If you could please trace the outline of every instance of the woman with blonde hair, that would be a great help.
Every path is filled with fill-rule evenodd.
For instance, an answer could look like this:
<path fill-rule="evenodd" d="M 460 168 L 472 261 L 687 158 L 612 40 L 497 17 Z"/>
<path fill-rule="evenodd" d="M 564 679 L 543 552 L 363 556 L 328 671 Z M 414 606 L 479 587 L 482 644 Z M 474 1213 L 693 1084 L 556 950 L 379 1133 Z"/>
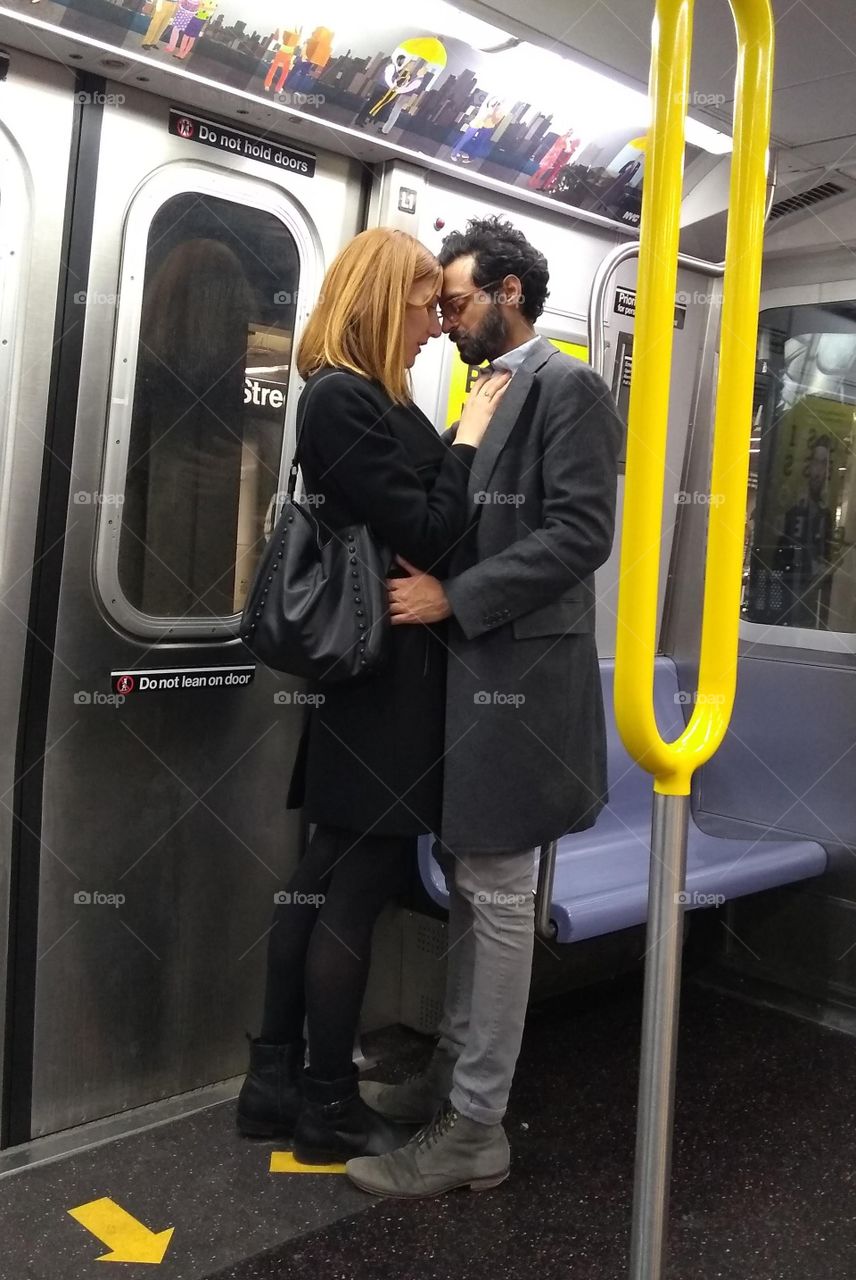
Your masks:
<path fill-rule="evenodd" d="M 356 682 L 319 688 L 299 747 L 288 799 L 315 827 L 309 846 L 276 908 L 269 944 L 262 1034 L 250 1044 L 250 1070 L 238 1100 L 238 1127 L 243 1134 L 292 1138 L 295 1157 L 305 1163 L 325 1163 L 392 1150 L 410 1136 L 369 1108 L 360 1098 L 352 1051 L 366 982 L 374 923 L 386 902 L 406 888 L 414 868 L 417 835 L 439 830 L 443 779 L 446 624 L 391 627 L 389 658 L 380 670 Z M 366 522 L 381 545 L 422 571 L 442 576 L 448 555 L 465 532 L 469 473 L 477 447 L 508 380 L 507 375 L 480 379 L 464 410 L 453 444 L 445 442 L 411 399 L 409 371 L 427 339 L 441 335 L 438 308 L 443 269 L 426 247 L 404 232 L 381 228 L 359 234 L 332 262 L 298 349 L 297 368 L 307 381 L 297 411 L 302 424 L 298 453 L 307 497 L 329 537 L 351 524 Z M 308 1031 L 309 1063 L 304 1072 L 304 1018 Z M 402 573 L 391 559 L 390 576 Z"/>

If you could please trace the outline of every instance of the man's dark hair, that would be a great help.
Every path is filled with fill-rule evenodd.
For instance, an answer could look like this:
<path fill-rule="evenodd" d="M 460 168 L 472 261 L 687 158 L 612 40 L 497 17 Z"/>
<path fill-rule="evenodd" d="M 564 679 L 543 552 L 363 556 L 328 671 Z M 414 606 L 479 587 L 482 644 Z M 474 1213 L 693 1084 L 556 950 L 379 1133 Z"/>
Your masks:
<path fill-rule="evenodd" d="M 454 231 L 444 238 L 439 255 L 440 264 L 444 267 L 460 257 L 474 255 L 473 280 L 476 285 L 483 286 L 497 282 L 509 275 L 518 276 L 523 287 L 519 311 L 532 323 L 541 315 L 548 292 L 549 273 L 546 258 L 528 242 L 522 233 L 505 220 L 495 217 L 468 220 L 465 232 Z"/>

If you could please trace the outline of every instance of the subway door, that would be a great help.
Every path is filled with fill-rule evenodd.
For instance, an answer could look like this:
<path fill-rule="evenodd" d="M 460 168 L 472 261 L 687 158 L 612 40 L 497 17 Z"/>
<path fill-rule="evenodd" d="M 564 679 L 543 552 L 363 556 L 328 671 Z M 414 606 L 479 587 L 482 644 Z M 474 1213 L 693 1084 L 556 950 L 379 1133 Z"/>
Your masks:
<path fill-rule="evenodd" d="M 76 301 L 85 319 L 71 476 L 66 478 L 64 550 L 52 657 L 40 674 L 50 689 L 45 723 L 30 726 L 30 756 L 44 754 L 39 811 L 31 799 L 28 821 L 38 823 L 42 853 L 31 945 L 38 957 L 32 992 L 19 992 L 22 1033 L 27 999 L 32 999 L 31 1082 L 22 1063 L 17 1083 L 21 1100 L 31 1091 L 30 1133 L 40 1135 L 242 1073 L 246 1063 L 245 1028 L 258 1034 L 266 945 L 275 896 L 296 862 L 302 838 L 300 814 L 286 810 L 286 793 L 305 714 L 298 684 L 254 665 L 236 638 L 238 618 L 285 480 L 300 382 L 293 364 L 296 341 L 319 289 L 325 263 L 357 229 L 361 189 L 352 165 L 334 156 L 318 156 L 314 176 L 200 145 L 199 120 L 179 113 L 170 132 L 170 105 L 109 83 L 91 105 L 98 143 L 93 171 L 79 175 L 77 200 L 91 203 L 90 261 Z"/>
<path fill-rule="evenodd" d="M 13 852 L 15 767 L 22 684 L 27 653 L 28 623 L 46 419 L 51 393 L 49 376 L 52 346 L 58 329 L 57 293 L 62 267 L 66 188 L 75 112 L 73 73 L 16 51 L 0 55 L 0 460 L 0 652 L 0 722 L 4 726 L 0 748 L 0 1020 L 3 1026 L 11 1015 L 10 984 L 15 969 L 17 860 Z M 5 1100 L 10 1078 L 11 1039 L 0 1050 L 0 1082 Z M 5 1105 L 0 1140 L 5 1143 Z"/>

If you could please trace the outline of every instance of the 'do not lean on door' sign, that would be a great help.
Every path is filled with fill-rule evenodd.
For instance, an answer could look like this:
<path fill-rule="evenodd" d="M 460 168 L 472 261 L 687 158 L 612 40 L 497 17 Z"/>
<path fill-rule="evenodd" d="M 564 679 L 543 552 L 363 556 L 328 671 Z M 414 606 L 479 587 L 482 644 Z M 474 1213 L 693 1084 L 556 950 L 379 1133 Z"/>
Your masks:
<path fill-rule="evenodd" d="M 111 671 L 111 684 L 113 692 L 126 697 L 137 693 L 156 692 L 162 693 L 206 689 L 229 689 L 245 687 L 252 682 L 256 669 L 254 665 L 241 665 L 210 667 L 160 668 L 144 670 L 133 669 L 120 671 Z"/>

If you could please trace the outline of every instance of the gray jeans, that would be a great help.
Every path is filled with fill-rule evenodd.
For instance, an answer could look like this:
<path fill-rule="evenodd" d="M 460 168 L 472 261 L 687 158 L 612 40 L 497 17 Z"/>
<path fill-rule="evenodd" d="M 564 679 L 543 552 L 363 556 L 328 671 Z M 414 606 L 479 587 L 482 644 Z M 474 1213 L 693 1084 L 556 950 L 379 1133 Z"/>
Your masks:
<path fill-rule="evenodd" d="M 498 1124 L 504 1115 L 521 1042 L 530 984 L 534 936 L 534 850 L 456 856 L 436 842 L 433 851 L 444 874 L 450 897 L 446 992 L 438 1047 L 456 1059 L 451 1094 L 452 1105 L 462 1114 L 480 1123 Z"/>

